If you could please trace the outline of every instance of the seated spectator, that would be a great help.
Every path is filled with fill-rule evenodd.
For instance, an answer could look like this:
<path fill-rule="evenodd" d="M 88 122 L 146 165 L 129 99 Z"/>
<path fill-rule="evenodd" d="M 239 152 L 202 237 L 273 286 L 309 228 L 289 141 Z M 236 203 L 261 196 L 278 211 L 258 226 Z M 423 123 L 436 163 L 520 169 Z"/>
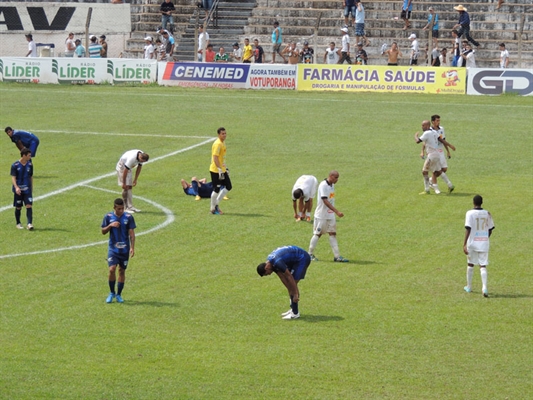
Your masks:
<path fill-rule="evenodd" d="M 227 53 L 225 53 L 225 51 L 224 47 L 220 47 L 219 50 L 219 52 L 215 55 L 215 59 L 213 60 L 216 62 L 224 62 L 224 63 L 229 61 L 229 57 Z"/>
<path fill-rule="evenodd" d="M 205 53 L 205 61 L 208 62 L 214 62 L 215 54 L 215 53 L 213 50 L 213 46 L 212 44 L 208 44 Z"/>
<path fill-rule="evenodd" d="M 235 62 L 242 62 L 242 50 L 237 42 L 236 41 L 233 45 L 233 52 L 231 56 Z"/>

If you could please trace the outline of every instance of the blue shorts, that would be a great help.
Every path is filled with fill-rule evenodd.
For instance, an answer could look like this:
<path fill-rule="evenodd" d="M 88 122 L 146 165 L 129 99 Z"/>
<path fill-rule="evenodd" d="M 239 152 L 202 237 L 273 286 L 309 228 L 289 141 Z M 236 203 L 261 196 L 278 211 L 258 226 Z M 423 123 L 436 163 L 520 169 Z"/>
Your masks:
<path fill-rule="evenodd" d="M 37 140 L 31 142 L 29 148 L 31 152 L 31 156 L 34 157 L 36 156 L 37 147 L 38 147 L 40 142 Z"/>
<path fill-rule="evenodd" d="M 311 260 L 309 255 L 308 253 L 304 253 L 301 261 L 296 265 L 292 268 L 290 270 L 291 275 L 293 276 L 294 280 L 298 281 L 304 279 L 306 274 L 307 269 L 310 264 Z"/>
<path fill-rule="evenodd" d="M 354 6 L 346 6 L 344 10 L 344 16 L 347 18 L 351 12 L 352 17 L 355 18 L 356 11 L 356 7 Z"/>
<path fill-rule="evenodd" d="M 364 29 L 365 24 L 363 23 L 356 23 L 355 26 L 356 36 L 365 36 Z"/>
<path fill-rule="evenodd" d="M 33 200 L 31 191 L 27 190 L 29 191 L 21 192 L 21 195 L 16 195 L 18 194 L 14 193 L 14 198 L 13 207 L 22 208 L 23 204 L 26 205 L 31 205 L 33 204 Z"/>
<path fill-rule="evenodd" d="M 125 270 L 127 267 L 129 259 L 129 250 L 127 253 L 121 254 L 109 251 L 108 254 L 108 259 L 107 257 L 108 265 L 109 267 L 113 266 L 118 265 Z"/>

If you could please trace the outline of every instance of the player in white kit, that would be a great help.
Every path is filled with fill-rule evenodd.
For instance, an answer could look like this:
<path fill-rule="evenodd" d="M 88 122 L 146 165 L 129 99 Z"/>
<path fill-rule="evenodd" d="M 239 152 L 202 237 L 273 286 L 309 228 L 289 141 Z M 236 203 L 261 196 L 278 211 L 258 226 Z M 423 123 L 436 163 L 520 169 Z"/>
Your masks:
<path fill-rule="evenodd" d="M 131 213 L 140 212 L 140 210 L 135 208 L 133 205 L 132 187 L 136 186 L 138 178 L 142 169 L 142 165 L 149 160 L 149 155 L 139 150 L 130 150 L 123 154 L 117 163 L 116 168 L 118 180 L 118 185 L 122 187 L 122 199 L 123 197 L 126 212 Z M 132 176 L 132 170 L 137 166 L 135 177 Z"/>
<path fill-rule="evenodd" d="M 313 204 L 313 200 L 317 192 L 318 183 L 317 178 L 311 175 L 303 175 L 298 178 L 293 187 L 292 192 L 292 196 L 295 221 L 305 220 L 310 221 L 310 215 Z M 297 202 L 299 211 L 297 209 Z"/>

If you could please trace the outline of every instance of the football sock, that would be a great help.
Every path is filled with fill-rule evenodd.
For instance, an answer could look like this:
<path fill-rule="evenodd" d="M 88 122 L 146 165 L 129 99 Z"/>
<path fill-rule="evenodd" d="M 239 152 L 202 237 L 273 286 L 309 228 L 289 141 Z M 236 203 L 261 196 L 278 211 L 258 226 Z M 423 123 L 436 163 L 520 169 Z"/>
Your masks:
<path fill-rule="evenodd" d="M 217 204 L 221 203 L 220 202 L 228 192 L 228 190 L 224 188 L 222 189 L 221 189 L 218 195 L 216 201 L 217 199 Z"/>
<path fill-rule="evenodd" d="M 217 204 L 217 200 L 218 192 L 217 194 L 214 190 L 211 195 L 211 199 L 210 206 L 211 204 L 210 210 L 213 211 L 214 211 Z"/>
<path fill-rule="evenodd" d="M 32 224 L 33 209 L 31 208 L 26 208 L 26 213 L 28 224 Z"/>
<path fill-rule="evenodd" d="M 118 291 L 117 289 L 118 296 L 119 294 L 120 296 L 124 287 L 124 282 L 118 282 L 117 287 Z"/>
<path fill-rule="evenodd" d="M 15 213 L 16 223 L 19 224 L 20 224 L 21 210 L 22 209 L 15 209 Z"/>
<path fill-rule="evenodd" d="M 291 300 L 291 309 L 294 314 L 298 314 L 299 312 L 298 307 L 298 303 L 292 301 L 293 297 L 294 296 L 290 296 Z"/>
<path fill-rule="evenodd" d="M 486 267 L 480 267 L 480 272 L 482 283 L 482 288 L 483 290 L 487 290 L 488 272 Z"/>
<path fill-rule="evenodd" d="M 128 206 L 127 208 L 133 208 L 133 199 L 132 190 L 128 190 L 127 192 Z"/>
<path fill-rule="evenodd" d="M 115 294 L 115 282 L 117 281 L 107 281 L 109 282 L 110 292 L 114 294 Z"/>
<path fill-rule="evenodd" d="M 319 236 L 315 235 L 313 235 L 310 242 L 309 250 L 309 254 L 313 254 L 314 251 L 318 242 L 319 238 Z"/>
<path fill-rule="evenodd" d="M 472 266 L 467 266 L 467 287 L 470 288 L 472 287 L 472 280 L 474 271 L 474 267 Z"/>
<path fill-rule="evenodd" d="M 429 181 L 429 177 L 425 175 L 424 176 L 424 182 L 425 190 L 428 191 L 429 189 L 430 182 Z"/>
<path fill-rule="evenodd" d="M 453 186 L 452 185 L 451 181 L 449 179 L 446 174 L 447 173 L 442 172 L 440 176 L 444 181 L 447 185 L 449 187 Z"/>
<path fill-rule="evenodd" d="M 339 249 L 337 240 L 336 235 L 330 235 L 329 238 L 330 245 L 333 251 L 335 259 L 336 257 L 337 259 L 340 255 Z"/>
<path fill-rule="evenodd" d="M 306 217 L 310 217 L 310 212 L 306 212 Z"/>
<path fill-rule="evenodd" d="M 124 208 L 127 209 L 128 207 L 128 191 L 127 189 L 123 189 L 122 194 L 122 198 L 124 202 Z"/>

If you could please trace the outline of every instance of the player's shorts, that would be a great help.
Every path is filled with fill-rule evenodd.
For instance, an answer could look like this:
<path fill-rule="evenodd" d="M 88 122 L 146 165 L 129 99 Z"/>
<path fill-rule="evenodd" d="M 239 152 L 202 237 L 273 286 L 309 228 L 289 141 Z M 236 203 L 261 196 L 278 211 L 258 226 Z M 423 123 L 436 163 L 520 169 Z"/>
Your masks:
<path fill-rule="evenodd" d="M 441 168 L 441 169 L 446 168 L 448 167 L 446 157 L 446 155 L 444 151 L 440 152 L 439 153 L 439 161 Z"/>
<path fill-rule="evenodd" d="M 411 11 L 403 10 L 402 9 L 400 18 L 403 19 L 410 19 L 411 17 Z"/>
<path fill-rule="evenodd" d="M 21 195 L 14 193 L 14 198 L 13 207 L 20 208 L 24 205 L 31 205 L 33 204 L 33 200 L 31 191 L 27 190 L 29 191 L 21 192 Z"/>
<path fill-rule="evenodd" d="M 467 262 L 470 264 L 483 266 L 487 266 L 489 263 L 488 252 L 480 252 L 473 250 L 471 250 L 467 248 L 469 254 L 467 256 Z"/>
<path fill-rule="evenodd" d="M 290 269 L 290 272 L 293 277 L 296 281 L 304 279 L 306 274 L 307 269 L 311 262 L 311 260 L 309 254 L 305 253 L 304 253 L 302 257 L 302 260 L 299 261 L 297 265 Z"/>
<path fill-rule="evenodd" d="M 313 233 L 316 235 L 320 235 L 326 233 L 336 233 L 336 220 L 335 218 L 329 219 L 317 218 L 315 217 L 313 224 Z"/>
<path fill-rule="evenodd" d="M 280 53 L 281 47 L 282 44 L 280 43 L 273 43 L 272 46 L 272 53 Z"/>
<path fill-rule="evenodd" d="M 196 189 L 195 191 L 194 184 L 195 182 L 192 182 L 192 187 L 183 188 L 184 193 L 187 195 L 195 196 L 199 194 L 198 193 Z M 196 182 L 196 186 L 196 188 L 198 184 Z"/>
<path fill-rule="evenodd" d="M 355 18 L 356 11 L 356 7 L 354 6 L 346 6 L 344 9 L 344 15 L 347 19 L 351 12 L 352 17 Z"/>
<path fill-rule="evenodd" d="M 29 149 L 31 152 L 31 156 L 34 157 L 36 156 L 37 149 L 39 145 L 39 140 L 35 140 L 30 143 Z"/>
<path fill-rule="evenodd" d="M 219 179 L 219 175 L 218 172 L 214 172 L 210 171 L 211 179 L 213 187 L 213 191 L 214 191 L 218 193 L 223 185 L 229 192 L 232 188 L 231 181 L 228 173 L 224 173 L 224 179 Z"/>
<path fill-rule="evenodd" d="M 428 156 L 425 161 L 423 167 L 422 171 L 425 172 L 431 172 L 440 171 L 441 167 L 439 159 L 439 157 L 435 157 L 435 158 Z"/>
<path fill-rule="evenodd" d="M 356 23 L 355 26 L 356 36 L 365 36 L 364 28 L 365 24 L 363 23 Z"/>
<path fill-rule="evenodd" d="M 129 186 L 133 186 L 133 184 L 132 171 L 130 170 L 129 169 L 126 178 L 126 182 L 124 182 L 125 185 Z M 123 183 L 122 180 L 123 178 L 123 174 L 124 170 L 117 170 L 118 185 L 122 187 Z"/>
<path fill-rule="evenodd" d="M 108 267 L 109 267 L 117 265 L 124 269 L 126 269 L 128 264 L 129 258 L 129 252 L 122 254 L 120 254 L 110 251 L 108 253 L 107 263 L 108 261 Z"/>

